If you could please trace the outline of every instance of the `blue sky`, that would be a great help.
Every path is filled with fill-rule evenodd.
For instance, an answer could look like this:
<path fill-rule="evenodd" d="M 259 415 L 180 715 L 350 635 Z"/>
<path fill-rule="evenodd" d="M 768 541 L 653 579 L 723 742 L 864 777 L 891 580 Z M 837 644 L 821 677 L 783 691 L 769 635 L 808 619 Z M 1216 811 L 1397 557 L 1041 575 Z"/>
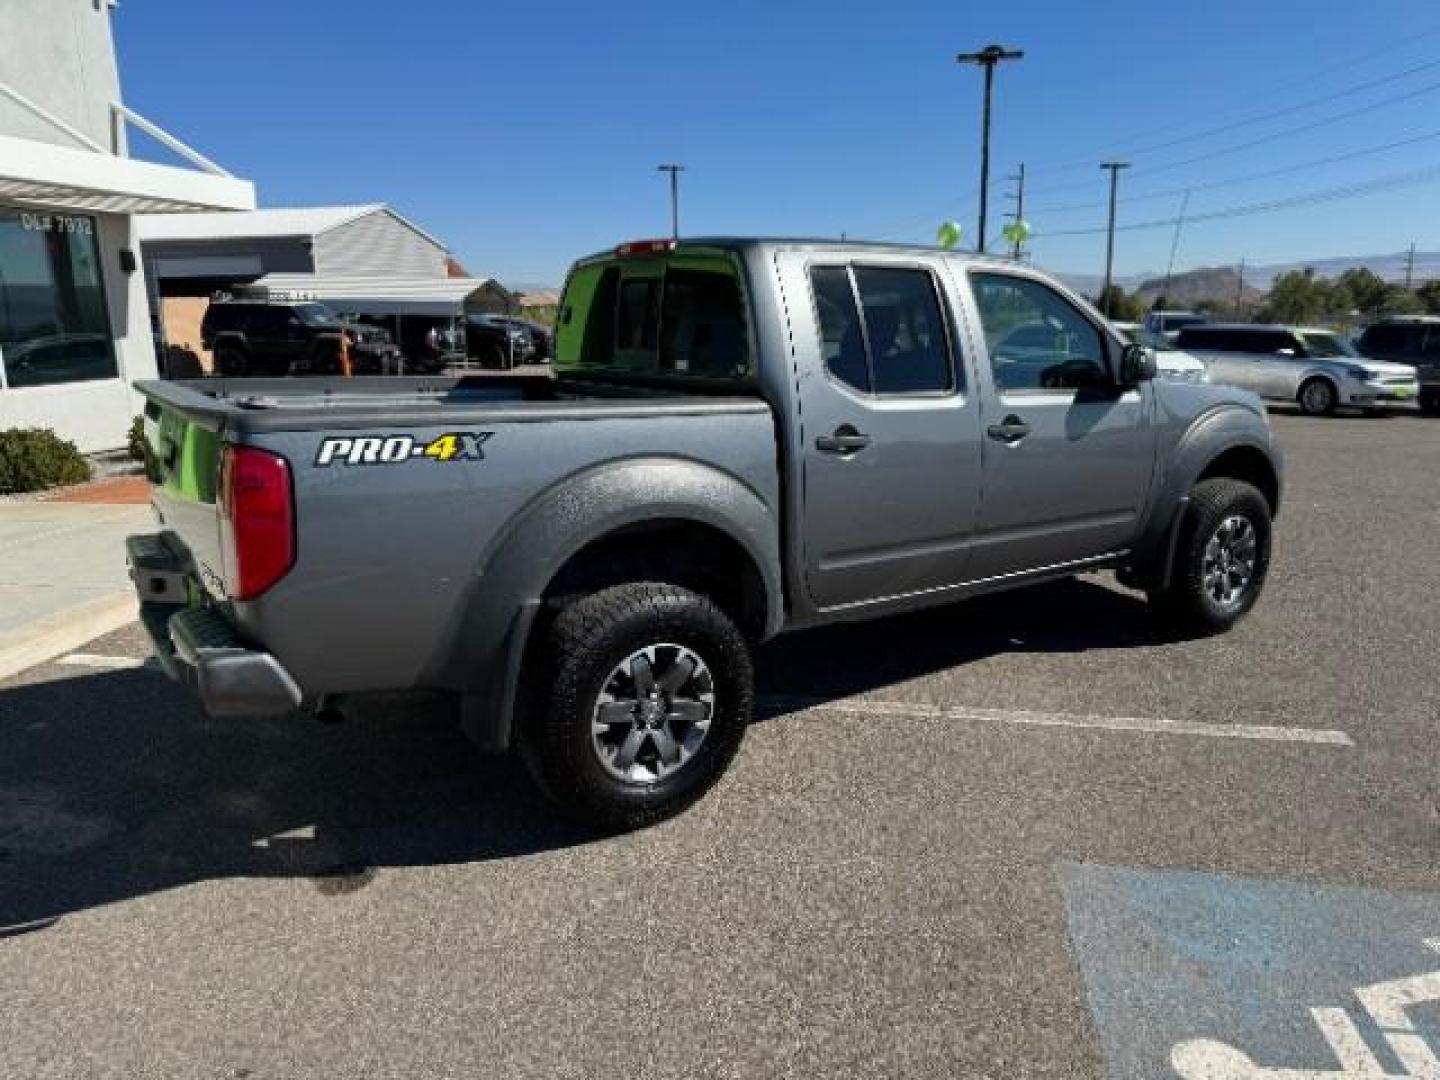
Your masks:
<path fill-rule="evenodd" d="M 657 162 L 683 161 L 682 232 L 873 236 L 929 242 L 942 219 L 957 218 L 974 241 L 981 76 L 952 57 L 995 40 L 1027 52 L 997 73 L 991 181 L 1027 162 L 1036 262 L 1067 272 L 1097 273 L 1103 268 L 1104 235 L 1044 235 L 1104 225 L 1104 156 L 1133 162 L 1121 185 L 1120 225 L 1177 216 L 1182 189 L 1287 169 L 1285 173 L 1192 192 L 1190 215 L 1436 169 L 1426 183 L 1263 215 L 1186 225 L 1176 268 L 1249 260 L 1254 263 L 1440 247 L 1440 8 L 1431 0 L 1325 4 L 1302 0 L 1157 4 L 1137 0 L 847 3 L 842 0 L 730 0 L 726 3 L 556 0 L 537 6 L 450 0 L 289 0 L 223 4 L 185 0 L 126 0 L 113 14 L 126 102 L 258 185 L 264 206 L 384 201 L 448 243 L 471 270 L 520 282 L 558 282 L 575 255 L 668 230 L 667 192 Z M 1119 232 L 1116 273 L 1165 269 L 1172 229 Z M 998 183 L 991 199 L 991 234 L 1005 205 Z M 1409 146 L 1356 153 L 1409 138 Z"/>

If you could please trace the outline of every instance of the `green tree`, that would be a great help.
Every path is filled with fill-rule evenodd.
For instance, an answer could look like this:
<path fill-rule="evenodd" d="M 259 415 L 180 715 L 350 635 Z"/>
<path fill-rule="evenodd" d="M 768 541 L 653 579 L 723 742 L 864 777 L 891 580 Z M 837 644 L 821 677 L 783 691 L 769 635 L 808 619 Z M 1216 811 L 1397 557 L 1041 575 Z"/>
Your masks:
<path fill-rule="evenodd" d="M 1426 282 L 1416 290 L 1416 296 L 1427 314 L 1440 315 L 1440 279 L 1433 279 Z"/>
<path fill-rule="evenodd" d="M 1326 310 L 1331 298 L 1331 289 L 1328 282 L 1316 277 L 1312 267 L 1301 270 L 1287 272 L 1278 276 L 1273 283 L 1269 294 L 1259 313 L 1260 321 L 1285 323 L 1302 323 L 1313 322 Z"/>
<path fill-rule="evenodd" d="M 1387 293 L 1380 310 L 1380 314 L 1391 315 L 1412 315 L 1422 313 L 1425 309 L 1424 302 L 1412 291 L 1398 285 L 1392 285 L 1387 288 Z"/>
<path fill-rule="evenodd" d="M 1108 290 L 1103 290 L 1095 302 L 1096 307 L 1110 318 L 1119 321 L 1139 321 L 1144 316 L 1145 306 L 1138 294 L 1129 294 L 1120 286 L 1112 284 Z"/>
<path fill-rule="evenodd" d="M 1381 313 L 1389 296 L 1390 288 L 1377 274 L 1365 267 L 1357 267 L 1344 271 L 1335 282 L 1336 289 L 1344 288 L 1353 302 L 1353 306 L 1364 314 L 1373 316 Z"/>

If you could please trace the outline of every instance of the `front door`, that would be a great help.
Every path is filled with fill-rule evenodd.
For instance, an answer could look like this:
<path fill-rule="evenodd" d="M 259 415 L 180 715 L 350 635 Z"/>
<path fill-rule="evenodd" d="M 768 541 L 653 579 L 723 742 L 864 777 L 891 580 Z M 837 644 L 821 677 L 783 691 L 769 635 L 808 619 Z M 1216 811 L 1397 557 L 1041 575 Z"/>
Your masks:
<path fill-rule="evenodd" d="M 832 609 L 929 591 L 963 580 L 980 487 L 979 412 L 956 333 L 950 284 L 939 260 L 888 258 L 854 261 L 783 251 L 776 256 L 787 311 L 799 387 L 798 441 L 803 477 L 803 535 L 805 587 L 816 607 Z"/>
<path fill-rule="evenodd" d="M 1118 390 L 1112 372 L 1118 363 L 1119 343 L 1068 298 L 1045 283 L 1022 274 L 985 270 L 968 275 L 988 357 L 982 409 L 984 471 L 979 524 L 968 576 L 982 579 L 1065 564 L 1123 550 L 1133 541 L 1147 494 L 1154 458 L 1150 385 Z"/>

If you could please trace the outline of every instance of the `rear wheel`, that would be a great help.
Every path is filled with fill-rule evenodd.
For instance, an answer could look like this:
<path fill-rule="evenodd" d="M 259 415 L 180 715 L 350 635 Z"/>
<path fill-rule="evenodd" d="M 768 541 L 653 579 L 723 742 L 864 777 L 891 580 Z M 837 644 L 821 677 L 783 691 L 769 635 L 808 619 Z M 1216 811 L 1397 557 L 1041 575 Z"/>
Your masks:
<path fill-rule="evenodd" d="M 540 786 L 572 816 L 607 830 L 639 827 L 679 812 L 707 791 L 726 769 L 742 741 L 752 708 L 753 676 L 749 646 L 736 626 L 712 601 L 690 590 L 663 583 L 631 583 L 610 587 L 576 601 L 559 613 L 550 629 L 520 743 L 521 754 Z"/>
<path fill-rule="evenodd" d="M 1440 391 L 1422 391 L 1419 400 L 1419 406 L 1422 412 L 1431 415 L 1440 415 Z"/>
<path fill-rule="evenodd" d="M 1337 405 L 1338 397 L 1334 384 L 1324 378 L 1316 377 L 1306 381 L 1298 390 L 1297 400 L 1303 412 L 1311 416 L 1327 416 L 1333 414 Z"/>
<path fill-rule="evenodd" d="M 1239 480 L 1219 478 L 1199 482 L 1192 491 L 1178 539 L 1175 559 L 1167 585 L 1149 595 L 1159 612 L 1182 629 L 1210 633 L 1226 631 L 1256 604 L 1268 574 L 1271 545 L 1271 517 L 1268 502 L 1254 486 Z"/>

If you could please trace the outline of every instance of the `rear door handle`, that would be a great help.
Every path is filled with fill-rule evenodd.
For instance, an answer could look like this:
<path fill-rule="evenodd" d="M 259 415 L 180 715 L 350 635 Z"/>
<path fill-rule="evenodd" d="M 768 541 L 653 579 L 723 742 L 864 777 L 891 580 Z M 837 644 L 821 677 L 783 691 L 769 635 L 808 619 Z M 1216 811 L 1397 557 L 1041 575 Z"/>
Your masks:
<path fill-rule="evenodd" d="M 1030 425 L 1014 414 L 1008 416 L 999 424 L 990 425 L 987 429 L 987 434 L 992 438 L 1008 442 L 1015 442 L 1027 436 L 1031 431 Z"/>
<path fill-rule="evenodd" d="M 865 448 L 871 443 L 871 436 L 858 431 L 848 423 L 836 429 L 834 433 L 817 437 L 815 445 L 817 449 L 823 452 L 841 454 L 849 454 Z"/>

